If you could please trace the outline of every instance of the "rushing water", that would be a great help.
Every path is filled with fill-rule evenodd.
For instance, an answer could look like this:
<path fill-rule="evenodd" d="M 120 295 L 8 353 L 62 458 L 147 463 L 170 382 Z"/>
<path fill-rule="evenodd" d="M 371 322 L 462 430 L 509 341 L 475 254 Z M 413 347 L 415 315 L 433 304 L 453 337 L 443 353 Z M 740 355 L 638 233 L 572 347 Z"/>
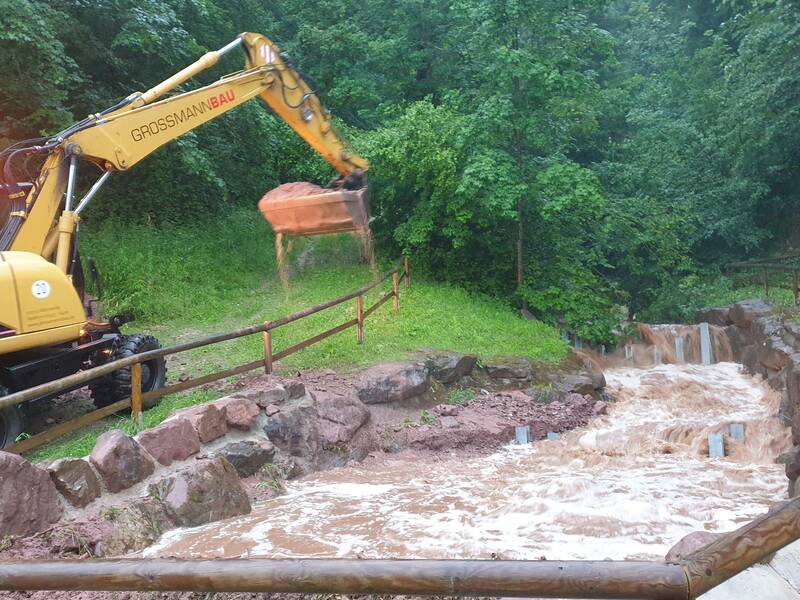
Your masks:
<path fill-rule="evenodd" d="M 787 485 L 782 466 L 772 461 L 789 446 L 789 432 L 775 419 L 779 397 L 765 385 L 741 373 L 739 364 L 722 363 L 709 366 L 660 366 L 645 370 L 628 368 L 607 370 L 608 390 L 616 399 L 607 416 L 596 419 L 589 427 L 563 435 L 561 440 L 508 447 L 488 457 L 467 459 L 455 456 L 416 460 L 388 460 L 320 473 L 289 484 L 287 494 L 254 507 L 250 515 L 193 529 L 169 532 L 147 555 L 191 557 L 239 557 L 493 558 L 604 559 L 661 558 L 678 539 L 695 530 L 728 531 L 764 512 L 771 503 L 785 498 Z M 745 444 L 726 439 L 728 459 L 707 458 L 707 433 L 724 430 L 728 423 L 745 423 Z"/>

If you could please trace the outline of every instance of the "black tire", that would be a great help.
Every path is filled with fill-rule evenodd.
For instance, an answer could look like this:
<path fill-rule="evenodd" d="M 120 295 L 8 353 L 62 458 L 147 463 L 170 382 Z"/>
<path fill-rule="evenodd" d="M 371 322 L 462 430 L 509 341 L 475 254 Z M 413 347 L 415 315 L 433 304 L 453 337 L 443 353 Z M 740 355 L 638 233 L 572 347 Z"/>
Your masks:
<path fill-rule="evenodd" d="M 96 407 L 101 408 L 122 400 L 131 396 L 131 368 L 126 368 L 114 372 L 89 384 L 92 399 Z M 110 360 L 116 360 L 160 348 L 160 344 L 156 338 L 148 335 L 135 334 L 127 336 L 121 336 L 115 341 Z M 155 390 L 164 386 L 166 381 L 166 364 L 164 358 L 157 358 L 142 363 L 142 393 Z M 151 408 L 159 403 L 160 399 L 155 399 L 143 403 L 143 410 Z"/>
<path fill-rule="evenodd" d="M 12 446 L 15 442 L 18 436 L 22 433 L 24 425 L 24 417 L 19 406 L 12 406 L 0 410 L 0 449 Z M 0 386 L 0 398 L 10 392 L 4 387 Z"/>

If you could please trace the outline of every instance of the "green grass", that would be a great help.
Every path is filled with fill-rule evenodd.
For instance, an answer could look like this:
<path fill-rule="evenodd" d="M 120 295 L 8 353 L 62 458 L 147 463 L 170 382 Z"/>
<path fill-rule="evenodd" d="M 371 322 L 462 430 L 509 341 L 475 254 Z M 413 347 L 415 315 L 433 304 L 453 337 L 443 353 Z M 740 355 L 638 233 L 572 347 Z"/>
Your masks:
<path fill-rule="evenodd" d="M 292 268 L 289 290 L 285 290 L 276 276 L 273 237 L 260 215 L 238 212 L 217 223 L 194 227 L 107 229 L 84 235 L 84 256 L 94 255 L 103 276 L 105 305 L 110 312 L 132 311 L 140 320 L 127 326 L 128 331 L 145 331 L 157 335 L 166 346 L 273 319 L 344 294 L 371 281 L 373 276 L 367 267 L 358 263 L 358 245 L 352 237 L 344 235 L 297 241 L 289 260 Z M 521 320 L 506 303 L 453 286 L 419 280 L 412 271 L 412 288 L 401 287 L 401 311 L 396 315 L 389 300 L 366 320 L 364 345 L 357 345 L 354 328 L 331 337 L 282 361 L 277 367 L 287 372 L 315 368 L 334 368 L 344 372 L 378 362 L 401 359 L 422 348 L 436 348 L 476 354 L 485 359 L 502 355 L 520 355 L 546 361 L 559 361 L 568 351 L 555 330 L 541 322 Z M 196 376 L 263 357 L 262 337 L 255 335 L 191 351 L 170 362 L 170 376 L 174 379 L 183 372 Z M 101 432 L 117 427 L 133 432 L 131 420 L 114 416 L 32 452 L 29 458 L 35 461 L 88 454 Z M 354 300 L 275 330 L 273 345 L 275 352 L 356 316 Z M 145 413 L 145 427 L 157 425 L 173 410 L 212 399 L 221 393 L 204 390 L 165 398 L 159 406 Z M 367 307 L 392 286 L 389 280 L 364 299 Z M 297 257 L 303 255 L 304 265 L 297 266 Z"/>

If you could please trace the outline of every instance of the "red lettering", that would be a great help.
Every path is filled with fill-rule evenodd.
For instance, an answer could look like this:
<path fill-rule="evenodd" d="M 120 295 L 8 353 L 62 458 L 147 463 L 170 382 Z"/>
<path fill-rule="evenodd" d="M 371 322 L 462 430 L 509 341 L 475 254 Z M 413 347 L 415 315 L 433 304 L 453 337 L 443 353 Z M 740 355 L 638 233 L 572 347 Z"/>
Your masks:
<path fill-rule="evenodd" d="M 220 105 L 219 101 L 216 97 L 212 97 L 211 96 L 210 101 L 212 108 L 218 108 Z"/>

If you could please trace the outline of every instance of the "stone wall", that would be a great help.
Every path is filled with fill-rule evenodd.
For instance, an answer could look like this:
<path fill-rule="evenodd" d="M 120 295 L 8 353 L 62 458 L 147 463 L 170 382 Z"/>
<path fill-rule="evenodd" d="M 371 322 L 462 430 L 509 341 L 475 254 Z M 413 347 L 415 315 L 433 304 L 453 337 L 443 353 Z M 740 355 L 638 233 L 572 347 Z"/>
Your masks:
<path fill-rule="evenodd" d="M 697 322 L 705 322 L 723 327 L 730 343 L 734 359 L 742 364 L 749 373 L 762 376 L 772 388 L 781 392 L 783 396 L 779 415 L 786 425 L 792 428 L 793 450 L 779 458 L 786 466 L 786 472 L 789 479 L 789 497 L 800 494 L 800 486 L 797 482 L 800 475 L 800 324 L 783 316 L 775 307 L 762 300 L 745 300 L 729 306 L 701 310 L 696 316 Z"/>
<path fill-rule="evenodd" d="M 126 524 L 121 534 L 103 540 L 103 555 L 118 555 L 151 544 L 168 528 L 198 525 L 250 512 L 249 492 L 240 480 L 254 475 L 269 463 L 280 477 L 294 477 L 364 459 L 371 452 L 395 452 L 408 448 L 459 448 L 466 444 L 499 445 L 512 441 L 514 425 L 526 418 L 539 437 L 585 424 L 590 416 L 605 409 L 600 399 L 605 382 L 602 373 L 585 357 L 573 354 L 559 366 L 538 365 L 517 356 L 479 366 L 475 356 L 429 351 L 414 361 L 376 365 L 346 379 L 332 372 L 308 373 L 305 380 L 266 376 L 246 379 L 245 387 L 231 396 L 174 412 L 162 424 L 131 437 L 118 428 L 102 434 L 88 457 L 63 459 L 34 466 L 18 456 L 0 451 L 0 536 L 30 536 L 61 520 L 108 513 Z M 448 386 L 474 389 L 475 399 L 464 407 L 445 404 Z"/>

